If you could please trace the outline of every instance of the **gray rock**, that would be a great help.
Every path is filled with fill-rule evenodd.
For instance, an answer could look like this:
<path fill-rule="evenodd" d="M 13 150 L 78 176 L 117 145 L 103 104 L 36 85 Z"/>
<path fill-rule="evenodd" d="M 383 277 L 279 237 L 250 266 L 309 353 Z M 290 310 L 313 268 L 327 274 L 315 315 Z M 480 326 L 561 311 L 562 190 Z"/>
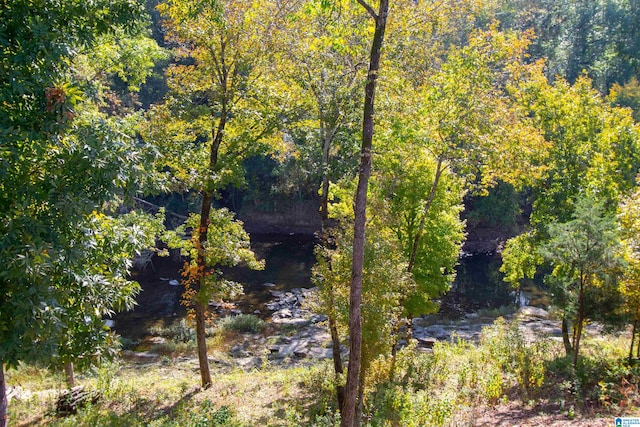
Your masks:
<path fill-rule="evenodd" d="M 545 319 L 549 319 L 549 312 L 541 308 L 530 306 L 525 306 L 518 309 L 518 314 L 522 317 L 536 318 Z"/>
<path fill-rule="evenodd" d="M 331 348 L 315 347 L 311 347 L 308 351 L 308 356 L 312 358 L 323 359 L 332 358 L 333 356 L 333 351 Z"/>
<path fill-rule="evenodd" d="M 426 333 L 438 339 L 445 339 L 449 337 L 451 333 L 446 331 L 443 326 L 437 325 L 433 325 L 428 327 L 424 328 L 425 333 Z"/>
<path fill-rule="evenodd" d="M 311 323 L 310 320 L 302 318 L 288 317 L 290 318 L 273 318 L 273 322 L 277 324 L 286 325 L 288 325 L 301 328 L 307 326 Z"/>

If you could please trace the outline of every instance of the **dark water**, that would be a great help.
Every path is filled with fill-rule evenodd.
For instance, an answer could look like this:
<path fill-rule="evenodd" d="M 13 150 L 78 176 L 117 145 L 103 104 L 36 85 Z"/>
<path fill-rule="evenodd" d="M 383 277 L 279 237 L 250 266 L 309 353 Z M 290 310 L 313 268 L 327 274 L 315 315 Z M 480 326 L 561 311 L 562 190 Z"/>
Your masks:
<path fill-rule="evenodd" d="M 313 236 L 303 235 L 267 235 L 251 234 L 251 246 L 258 259 L 264 259 L 267 265 L 263 271 L 254 271 L 244 267 L 224 268 L 225 278 L 241 283 L 244 288 L 244 294 L 235 301 L 236 308 L 245 313 L 251 313 L 258 310 L 265 315 L 264 304 L 271 299 L 270 290 L 286 290 L 303 287 L 311 287 L 311 269 L 315 261 L 313 250 L 315 242 Z M 147 335 L 150 327 L 166 327 L 186 316 L 186 307 L 180 303 L 184 286 L 171 286 L 170 280 L 180 280 L 180 270 L 184 262 L 167 257 L 154 257 L 153 268 L 148 268 L 143 272 L 134 272 L 133 279 L 140 283 L 142 290 L 137 298 L 137 306 L 131 311 L 117 314 L 114 318 L 115 322 L 113 329 L 121 335 L 137 340 Z"/>
<path fill-rule="evenodd" d="M 315 241 L 311 235 L 265 235 L 251 234 L 252 247 L 258 258 L 266 261 L 265 271 L 254 271 L 244 267 L 227 268 L 225 272 L 225 277 L 243 284 L 246 293 L 235 302 L 236 309 L 246 313 L 258 312 L 264 316 L 269 315 L 263 305 L 271 299 L 270 290 L 286 290 L 302 287 L 311 287 L 311 269 L 315 262 L 313 250 Z M 504 282 L 499 271 L 500 259 L 499 255 L 475 255 L 461 258 L 457 270 L 457 278 L 450 291 L 441 298 L 441 316 L 446 317 L 455 317 L 484 308 L 497 308 L 502 306 L 533 305 L 544 305 L 543 295 L 533 287 L 522 292 L 517 292 Z M 114 329 L 122 335 L 134 339 L 144 337 L 151 326 L 167 326 L 185 316 L 186 308 L 180 304 L 183 287 L 170 285 L 168 279 L 180 280 L 179 273 L 182 263 L 168 258 L 155 258 L 154 269 L 136 273 L 133 278 L 141 284 L 143 290 L 137 298 L 138 306 L 132 311 L 116 315 Z"/>

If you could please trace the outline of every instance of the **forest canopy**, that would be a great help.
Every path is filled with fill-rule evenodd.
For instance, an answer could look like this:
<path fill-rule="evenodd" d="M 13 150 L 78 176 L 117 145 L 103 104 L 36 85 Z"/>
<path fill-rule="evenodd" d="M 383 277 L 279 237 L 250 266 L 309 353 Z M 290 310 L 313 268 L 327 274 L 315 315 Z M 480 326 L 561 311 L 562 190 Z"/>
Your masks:
<path fill-rule="evenodd" d="M 181 285 L 194 322 L 202 388 L 212 387 L 206 334 L 211 318 L 210 303 L 232 300 L 243 288 L 225 277 L 225 268 L 242 264 L 260 270 L 265 264 L 253 253 L 244 222 L 280 215 L 282 231 L 295 224 L 316 235 L 315 298 L 310 304 L 325 316 L 331 338 L 336 405 L 343 427 L 360 425 L 378 386 L 404 382 L 401 348 L 412 341 L 412 319 L 438 313 L 440 300 L 453 285 L 461 253 L 494 252 L 501 257 L 500 277 L 516 288 L 535 280 L 547 290 L 561 325 L 565 353 L 578 370 L 583 330 L 591 321 L 617 329 L 632 328 L 629 361 L 640 352 L 638 271 L 638 173 L 640 166 L 640 25 L 640 0 L 561 1 L 539 0 L 434 1 L 368 0 L 163 0 L 8 0 L 0 8 L 0 282 L 0 427 L 6 424 L 7 404 L 4 370 L 29 362 L 65 370 L 68 386 L 74 385 L 73 367 L 85 369 L 117 356 L 120 342 L 104 321 L 116 312 L 134 307 L 140 286 L 131 276 L 135 262 L 174 252 L 184 262 Z M 340 349 L 349 345 L 348 371 Z"/>

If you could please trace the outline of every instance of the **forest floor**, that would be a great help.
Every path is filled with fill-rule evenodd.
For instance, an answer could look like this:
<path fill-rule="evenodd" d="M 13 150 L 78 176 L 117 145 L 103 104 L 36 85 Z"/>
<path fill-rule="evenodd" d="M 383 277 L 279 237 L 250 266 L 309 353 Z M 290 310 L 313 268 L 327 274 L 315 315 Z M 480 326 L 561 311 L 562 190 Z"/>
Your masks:
<path fill-rule="evenodd" d="M 283 360 L 269 358 L 277 348 L 282 354 L 286 345 L 270 345 L 268 335 L 260 348 L 267 351 L 261 355 L 257 349 L 242 343 L 259 343 L 255 334 L 232 333 L 223 338 L 212 339 L 209 350 L 214 385 L 203 391 L 199 386 L 198 363 L 192 347 L 167 343 L 159 346 L 165 353 L 145 352 L 146 357 L 124 359 L 78 375 L 78 382 L 91 390 L 99 390 L 103 397 L 97 404 L 69 417 L 55 417 L 56 399 L 65 386 L 61 375 L 30 366 L 22 366 L 7 373 L 10 396 L 9 411 L 9 426 L 153 426 L 157 427 L 198 426 L 223 426 L 231 427 L 272 426 L 290 427 L 307 426 L 327 427 L 335 425 L 337 417 L 333 408 L 333 373 L 331 360 L 289 355 Z M 594 403 L 584 405 L 570 399 L 565 402 L 562 380 L 555 381 L 549 371 L 549 381 L 535 399 L 527 400 L 509 393 L 490 406 L 480 395 L 470 397 L 464 405 L 456 405 L 441 425 L 461 427 L 496 426 L 514 427 L 543 426 L 613 427 L 617 416 L 640 416 L 640 398 L 636 387 L 626 401 L 633 403 L 619 409 Z M 616 347 L 622 350 L 627 340 L 623 337 L 603 338 L 595 328 L 586 343 L 586 348 L 602 349 L 605 353 Z M 538 322 L 545 332 L 556 330 L 556 326 Z M 250 352 L 254 357 L 239 357 L 233 352 Z M 465 321 L 482 322 L 482 318 L 472 318 Z M 240 361 L 251 360 L 252 364 L 243 366 Z M 295 334 L 296 330 L 287 330 L 289 335 Z"/>
<path fill-rule="evenodd" d="M 330 373 L 330 365 L 323 363 L 309 367 L 291 367 L 271 370 L 246 372 L 234 370 L 223 373 L 214 371 L 214 385 L 206 391 L 197 386 L 198 376 L 195 360 L 189 360 L 170 364 L 128 365 L 119 366 L 109 373 L 101 373 L 97 377 L 81 376 L 80 381 L 90 388 L 100 387 L 104 397 L 95 408 L 75 416 L 60 418 L 52 415 L 56 397 L 62 385 L 60 380 L 57 387 L 37 391 L 23 388 L 10 404 L 10 426 L 125 426 L 148 425 L 166 426 L 181 425 L 226 425 L 222 424 L 198 424 L 196 419 L 212 409 L 230 408 L 233 414 L 234 426 L 303 426 L 332 424 L 312 424 L 309 415 L 318 412 L 317 390 L 325 386 L 321 383 Z M 527 404 L 518 400 L 490 406 L 481 405 L 456 411 L 447 426 L 468 427 L 493 426 L 526 427 L 533 426 L 556 427 L 564 426 L 587 427 L 615 427 L 615 414 L 575 413 L 556 404 Z M 626 416 L 640 416 L 640 407 L 627 411 Z"/>

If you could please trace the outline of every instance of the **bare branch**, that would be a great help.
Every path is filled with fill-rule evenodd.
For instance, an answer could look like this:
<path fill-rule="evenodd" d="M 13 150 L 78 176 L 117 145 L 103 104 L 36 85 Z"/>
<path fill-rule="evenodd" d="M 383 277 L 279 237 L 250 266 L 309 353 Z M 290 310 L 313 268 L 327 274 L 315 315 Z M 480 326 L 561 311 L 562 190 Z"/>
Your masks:
<path fill-rule="evenodd" d="M 377 21 L 378 17 L 378 16 L 374 9 L 363 0 L 357 0 L 358 3 L 365 8 L 375 21 Z"/>

